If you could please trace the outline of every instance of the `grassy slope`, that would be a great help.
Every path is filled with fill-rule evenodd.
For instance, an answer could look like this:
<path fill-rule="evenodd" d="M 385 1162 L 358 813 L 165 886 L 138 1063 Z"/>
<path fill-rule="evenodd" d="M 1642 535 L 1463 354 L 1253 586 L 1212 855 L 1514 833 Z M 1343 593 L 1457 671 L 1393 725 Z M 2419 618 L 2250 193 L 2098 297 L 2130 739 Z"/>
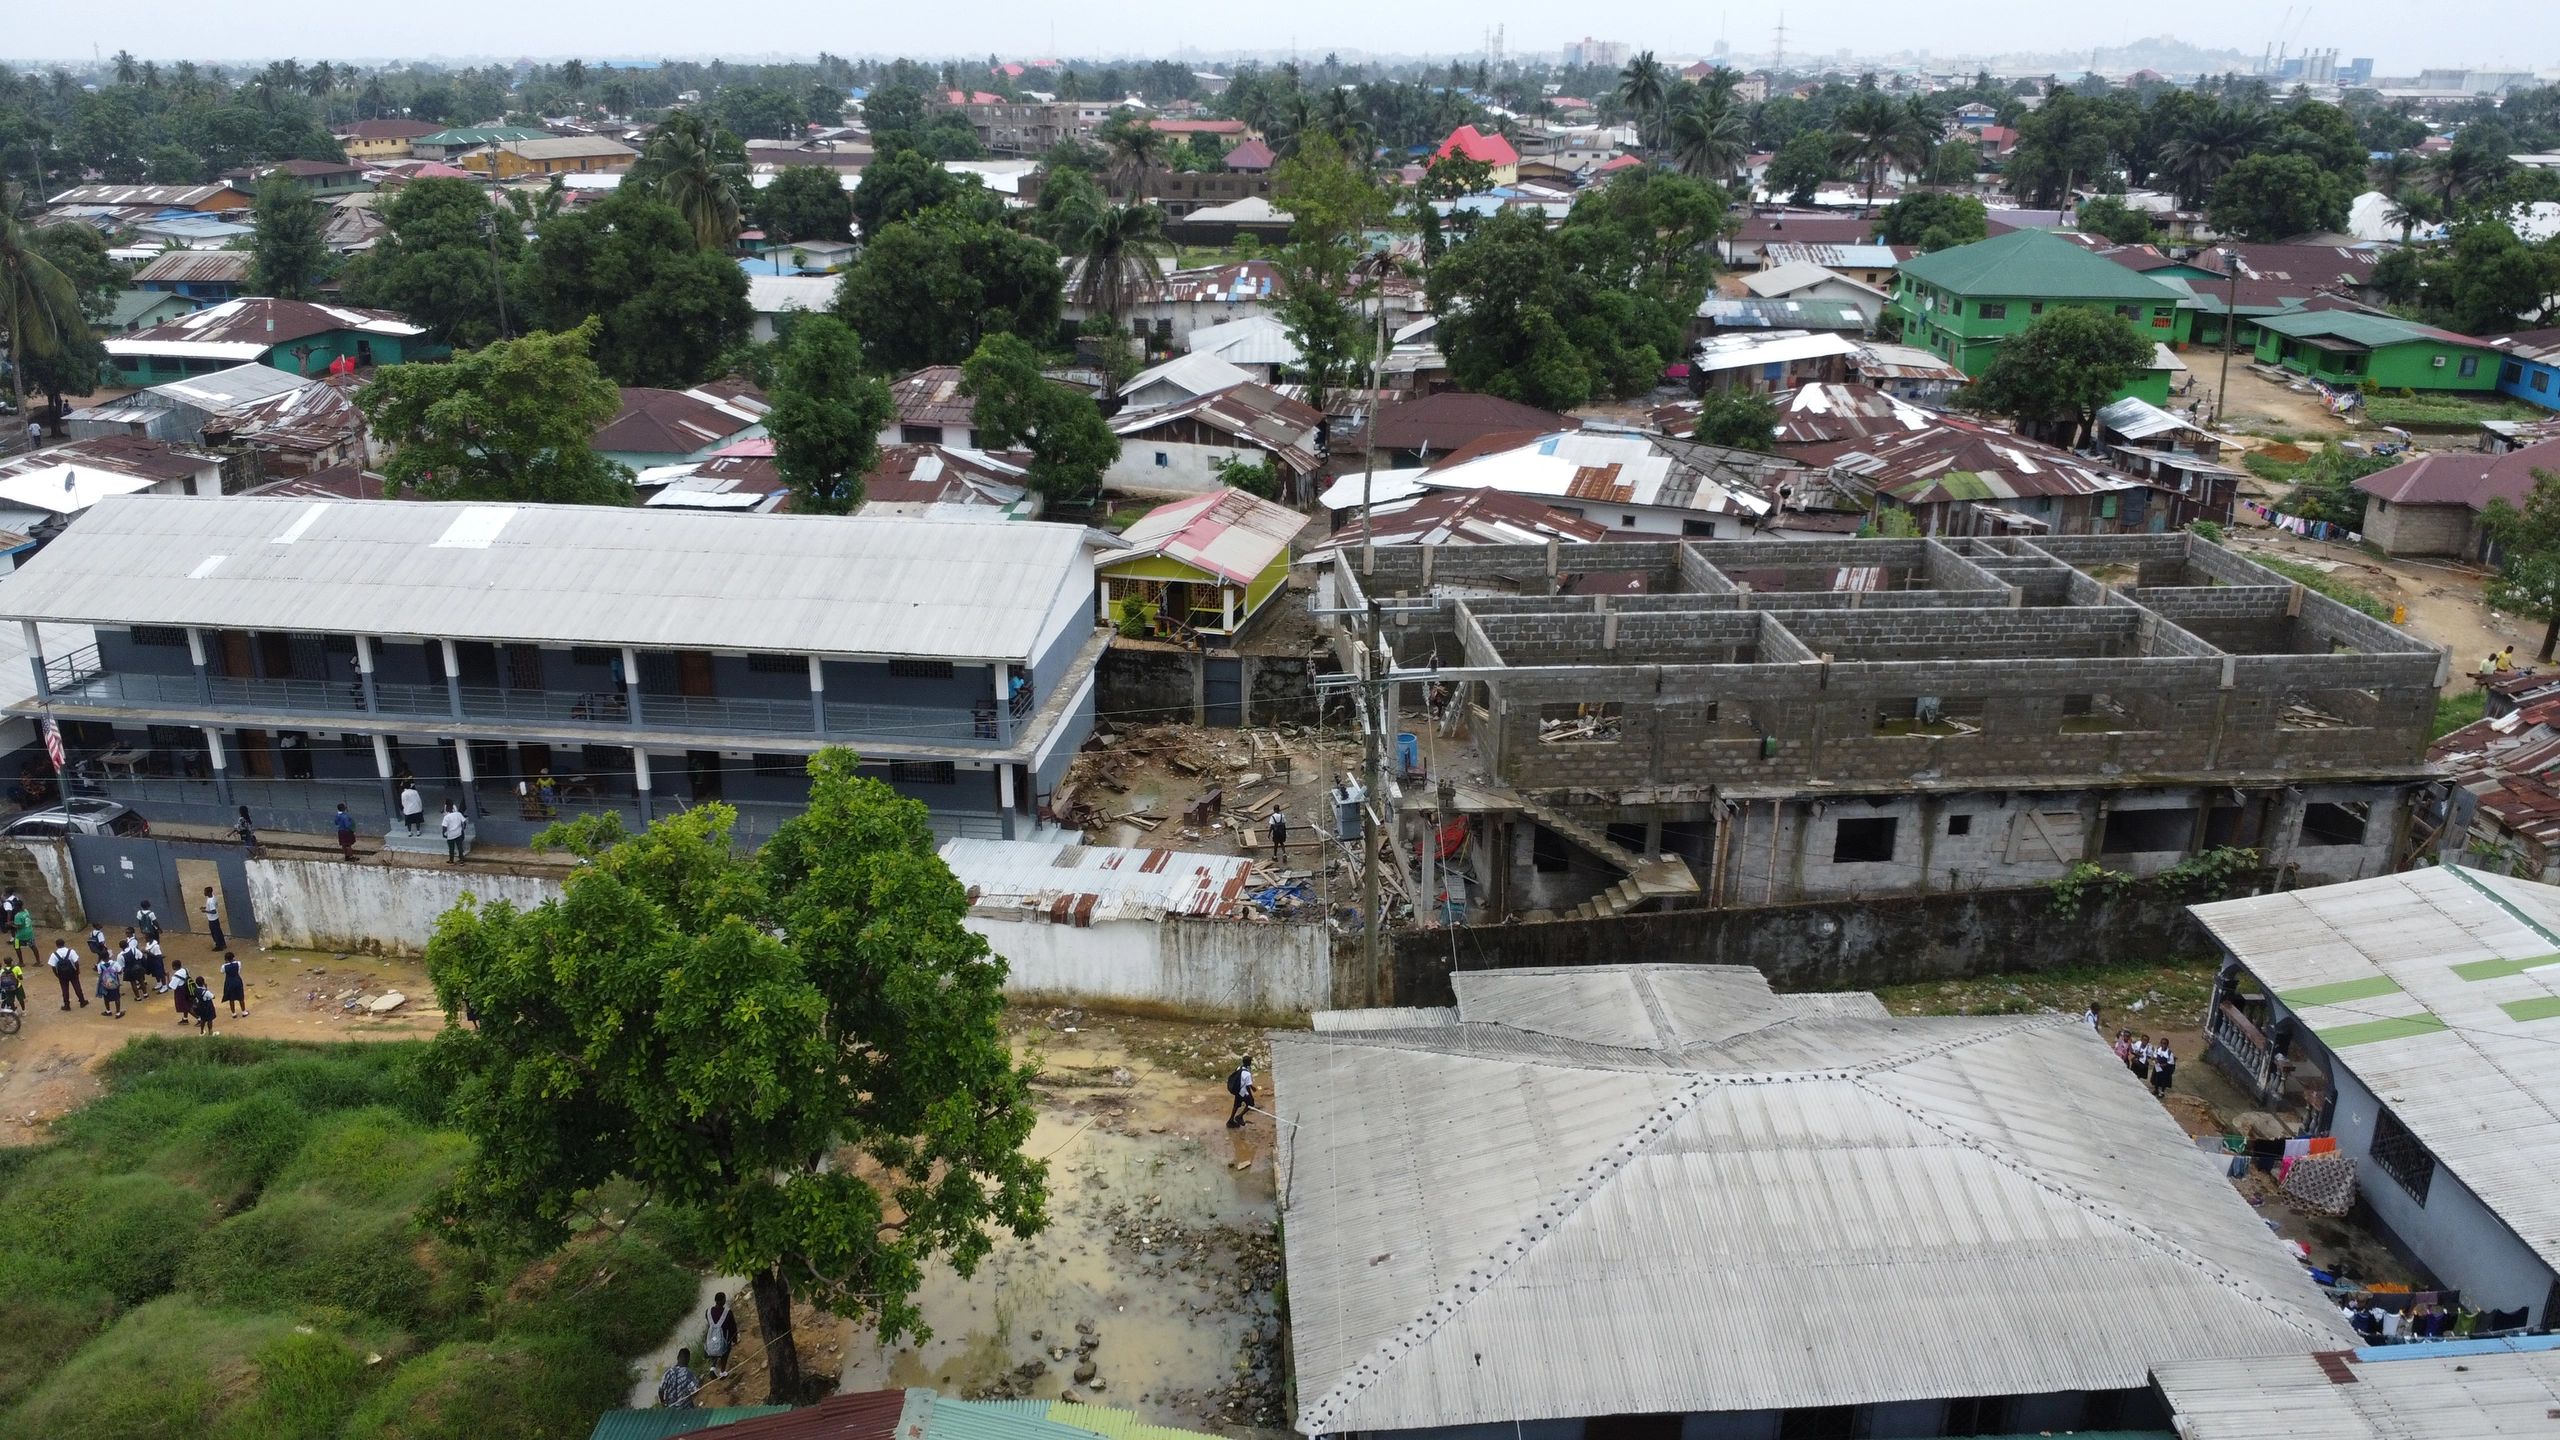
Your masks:
<path fill-rule="evenodd" d="M 584 1238 L 534 1264 L 446 1245 L 417 1228 L 416 1210 L 468 1155 L 468 1141 L 432 1123 L 433 1105 L 408 1084 L 409 1045 L 293 1046 L 256 1042 L 159 1038 L 138 1041 L 110 1061 L 110 1093 L 60 1122 L 49 1146 L 0 1153 L 0 1335 L 0 1434 L 113 1437 L 576 1437 L 623 1397 L 626 1359 L 647 1349 L 690 1307 L 695 1282 L 660 1246 L 635 1236 Z"/>

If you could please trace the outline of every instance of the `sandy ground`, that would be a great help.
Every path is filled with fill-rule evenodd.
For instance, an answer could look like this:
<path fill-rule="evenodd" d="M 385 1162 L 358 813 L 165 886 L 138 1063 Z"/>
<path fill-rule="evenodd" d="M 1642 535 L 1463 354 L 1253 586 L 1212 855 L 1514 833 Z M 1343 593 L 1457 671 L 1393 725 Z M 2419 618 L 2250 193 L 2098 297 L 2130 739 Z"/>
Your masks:
<path fill-rule="evenodd" d="M 2337 577 L 2407 609 L 2406 632 L 2451 650 L 2454 658 L 2452 688 L 2464 687 L 2486 653 L 2512 645 L 2527 659 L 2538 649 L 2543 627 L 2539 622 L 2489 608 L 2483 599 L 2484 571 L 2433 561 L 2383 558 L 2349 544 L 2309 540 L 2253 522 L 2225 537 L 2236 549 L 2318 565 Z"/>
<path fill-rule="evenodd" d="M 2244 356 L 2235 355 L 2231 363 L 2229 406 L 2211 405 L 2220 375 L 2220 352 L 2192 351 L 2182 356 L 2194 378 L 2192 391 L 2181 403 L 2205 402 L 2207 410 L 2220 412 L 2214 428 L 2242 436 L 2276 433 L 2314 437 L 2346 436 L 2353 428 L 2349 422 L 2331 414 L 2319 394 L 2307 388 L 2298 390 L 2267 378 L 2250 369 Z"/>
<path fill-rule="evenodd" d="M 442 1027 L 421 961 L 304 952 L 248 952 L 241 955 L 251 1012 L 244 1018 L 217 1017 L 214 1033 L 317 1042 L 423 1037 Z M 181 1029 L 169 997 L 126 994 L 126 1019 L 105 1018 L 94 994 L 88 1009 L 58 1010 L 59 991 L 49 972 L 30 966 L 28 980 L 34 1005 L 16 1036 L 0 1036 L 0 1145 L 42 1141 L 52 1120 L 97 1096 L 101 1087 L 93 1071 L 99 1062 L 138 1034 L 195 1034 L 191 1025 Z M 387 1017 L 344 1009 L 346 995 L 379 996 L 393 990 L 410 999 Z M 195 968 L 209 954 L 195 937 L 172 935 L 171 959 Z M 84 987 L 95 977 L 84 965 Z"/>

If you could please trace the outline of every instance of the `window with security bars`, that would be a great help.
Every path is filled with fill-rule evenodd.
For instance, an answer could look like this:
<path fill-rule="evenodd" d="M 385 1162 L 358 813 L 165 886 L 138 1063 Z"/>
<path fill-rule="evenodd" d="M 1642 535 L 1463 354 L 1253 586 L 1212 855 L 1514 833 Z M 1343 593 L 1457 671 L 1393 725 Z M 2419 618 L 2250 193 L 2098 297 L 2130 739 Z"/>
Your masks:
<path fill-rule="evenodd" d="M 889 777 L 894 783 L 948 785 L 956 783 L 956 768 L 954 762 L 898 761 L 889 764 Z"/>
<path fill-rule="evenodd" d="M 2388 1109 L 2379 1112 L 2369 1153 L 2377 1166 L 2390 1176 L 2420 1205 L 2425 1205 L 2437 1163 L 2435 1157 Z"/>

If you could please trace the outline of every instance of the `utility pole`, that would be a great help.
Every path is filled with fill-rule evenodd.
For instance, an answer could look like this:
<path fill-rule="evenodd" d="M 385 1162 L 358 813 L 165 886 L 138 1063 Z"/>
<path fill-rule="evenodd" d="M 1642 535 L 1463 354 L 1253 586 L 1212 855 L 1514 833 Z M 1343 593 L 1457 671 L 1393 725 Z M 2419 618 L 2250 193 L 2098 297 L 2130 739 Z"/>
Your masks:
<path fill-rule="evenodd" d="M 1368 672 L 1358 690 L 1363 711 L 1364 749 L 1363 794 L 1361 804 L 1363 951 L 1366 1005 L 1375 1008 L 1380 1002 L 1381 883 L 1379 873 L 1379 828 L 1375 807 L 1382 792 L 1381 762 L 1383 710 L 1378 698 L 1388 681 L 1383 672 L 1383 650 L 1377 601 L 1371 596 L 1366 606 L 1364 642 Z"/>
<path fill-rule="evenodd" d="M 2226 247 L 2220 253 L 2227 270 L 2227 306 L 2224 324 L 2220 377 L 2215 397 L 2214 425 L 2221 426 L 2224 422 L 2228 405 L 2227 390 L 2230 365 L 2237 325 L 2237 284 L 2238 258 L 2235 251 Z"/>

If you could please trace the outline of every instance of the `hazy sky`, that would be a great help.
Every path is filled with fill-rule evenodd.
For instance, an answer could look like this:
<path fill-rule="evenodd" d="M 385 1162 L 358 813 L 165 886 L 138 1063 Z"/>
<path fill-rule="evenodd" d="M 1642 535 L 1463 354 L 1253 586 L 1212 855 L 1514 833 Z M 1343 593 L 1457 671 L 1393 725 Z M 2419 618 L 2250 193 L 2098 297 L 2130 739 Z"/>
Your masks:
<path fill-rule="evenodd" d="M 1205 7 L 1188 0 L 1109 0 L 1077 5 L 1000 0 L 944 5 L 797 6 L 707 5 L 695 0 L 442 0 L 434 5 L 280 4 L 273 0 L 128 0 L 112 4 L 6 0 L 0 51 L 21 60 L 132 52 L 157 60 L 312 59 L 729 56 L 803 56 L 822 49 L 844 54 L 1177 54 L 1216 58 L 1250 50 L 1478 54 L 1484 28 L 1503 24 L 1512 53 L 1550 52 L 1585 33 L 1670 53 L 1705 54 L 1722 33 L 1739 55 L 1766 53 L 1776 7 L 1765 3 L 1725 7 L 1601 0 L 1574 7 L 1518 0 L 1380 5 L 1371 0 L 1300 0 L 1280 5 Z M 2306 7 L 2265 0 L 2147 9 L 2007 1 L 1959 7 L 1900 0 L 1833 0 L 1789 7 L 1789 55 L 1829 57 L 1845 46 L 1863 54 L 1925 48 L 1940 56 L 2030 51 L 2077 51 L 2168 31 L 2193 44 L 2257 53 L 2277 39 L 2375 58 L 2384 73 L 2408 73 L 2425 66 L 2560 67 L 2560 6 L 2547 1 L 2418 7 L 2405 0 L 2328 0 Z"/>

